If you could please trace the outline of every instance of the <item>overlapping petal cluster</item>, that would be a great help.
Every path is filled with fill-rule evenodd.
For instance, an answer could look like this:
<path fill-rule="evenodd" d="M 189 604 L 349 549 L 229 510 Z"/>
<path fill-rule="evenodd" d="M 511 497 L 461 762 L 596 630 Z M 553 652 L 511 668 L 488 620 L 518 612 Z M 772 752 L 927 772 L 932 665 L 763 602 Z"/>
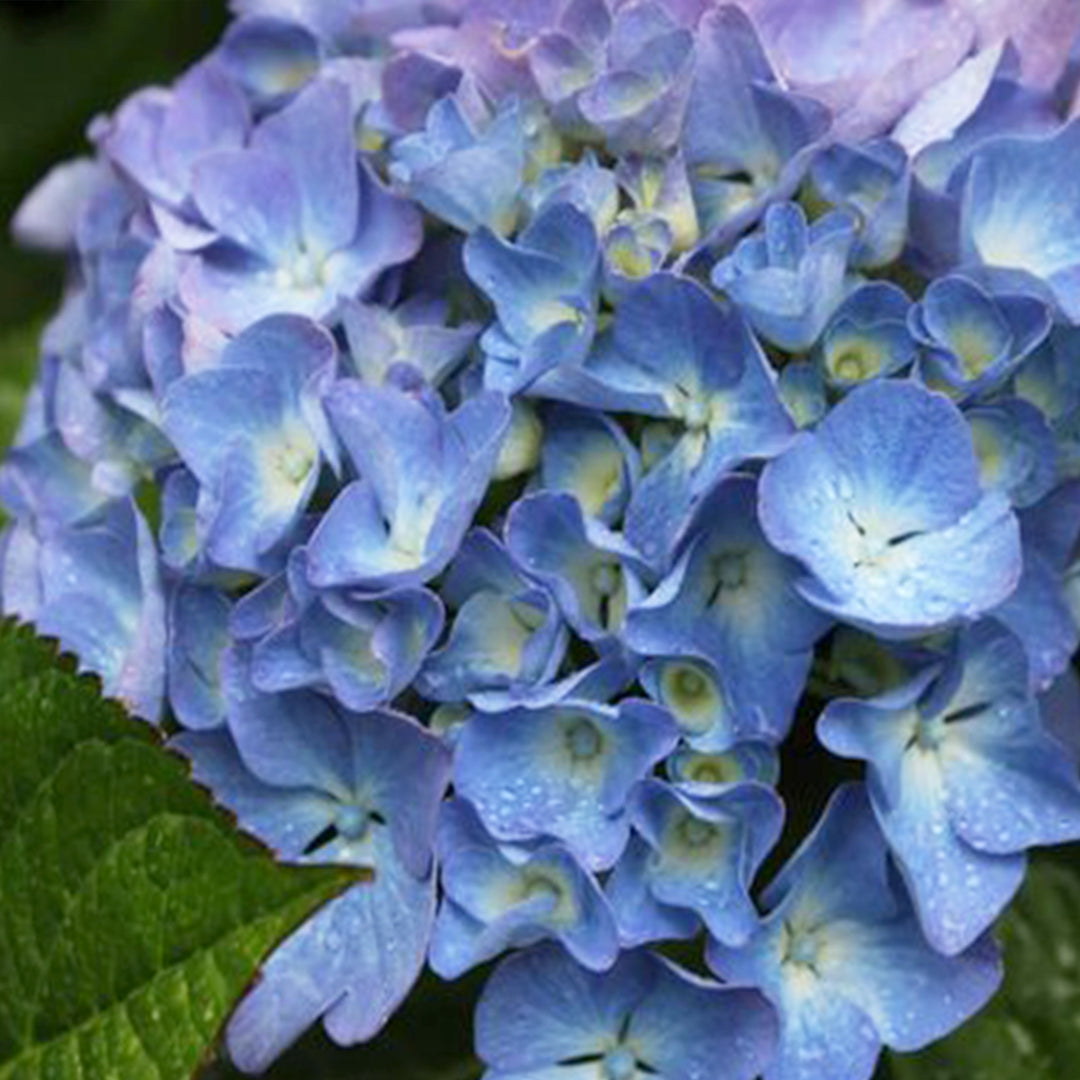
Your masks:
<path fill-rule="evenodd" d="M 43 339 L 40 375 L 0 477 L 9 523 L 0 550 L 2 608 L 58 638 L 140 717 L 164 726 L 200 781 L 286 860 L 366 865 L 375 875 L 324 908 L 277 950 L 228 1027 L 231 1056 L 246 1071 L 263 1070 L 317 1019 L 342 1044 L 375 1037 L 427 964 L 446 980 L 504 954 L 479 1003 L 475 1042 L 491 1079 L 868 1080 L 883 1046 L 912 1051 L 942 1036 L 984 1005 L 1001 977 L 991 927 L 1022 883 L 1028 849 L 1080 839 L 1080 715 L 1065 715 L 1080 616 L 1080 127 L 1074 2 L 739 0 L 234 0 L 236 17 L 218 48 L 170 87 L 145 89 L 91 127 L 95 156 L 59 167 L 27 198 L 13 225 L 22 240 L 66 253 L 71 284 Z M 838 787 L 808 836 L 792 835 L 806 792 L 788 779 L 815 733 L 820 752 L 861 763 L 863 779 Z M 710 977 L 690 973 L 654 950 L 673 939 L 703 945 Z"/>

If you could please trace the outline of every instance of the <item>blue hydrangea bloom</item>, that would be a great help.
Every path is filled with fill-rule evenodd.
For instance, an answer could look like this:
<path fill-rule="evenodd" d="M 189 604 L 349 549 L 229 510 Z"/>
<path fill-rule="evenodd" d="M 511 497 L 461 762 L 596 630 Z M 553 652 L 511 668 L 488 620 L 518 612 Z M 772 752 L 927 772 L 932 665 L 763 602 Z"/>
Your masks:
<path fill-rule="evenodd" d="M 643 569 L 640 557 L 627 542 L 597 521 L 585 517 L 576 498 L 567 494 L 539 493 L 520 501 L 512 510 L 507 525 L 507 546 L 525 572 L 550 589 L 568 623 L 585 641 L 598 642 L 621 634 L 629 602 L 642 590 L 638 578 Z"/>
<path fill-rule="evenodd" d="M 635 833 L 625 854 L 608 880 L 607 889 L 624 943 L 631 946 L 662 938 L 691 936 L 702 922 L 713 937 L 730 945 L 742 945 L 758 927 L 758 916 L 748 891 L 759 867 L 779 838 L 783 820 L 782 802 L 770 788 L 755 782 L 714 785 L 687 784 L 677 787 L 647 778 L 635 789 L 629 810 Z"/>
<path fill-rule="evenodd" d="M 310 540 L 308 574 L 315 586 L 353 586 L 375 591 L 430 580 L 451 560 L 487 487 L 511 413 L 504 397 L 494 391 L 476 395 L 450 414 L 441 399 L 422 384 L 376 388 L 351 380 L 339 380 L 326 402 L 335 428 L 361 478 L 342 489 Z"/>
<path fill-rule="evenodd" d="M 808 225 L 803 209 L 793 202 L 773 205 L 766 212 L 760 230 L 739 242 L 733 253 L 715 265 L 711 280 L 737 303 L 757 333 L 777 347 L 793 353 L 811 348 L 842 300 L 846 289 L 847 264 L 855 236 L 854 218 L 844 212 L 834 211 Z"/>
<path fill-rule="evenodd" d="M 486 229 L 477 232 L 466 245 L 464 259 L 470 278 L 490 298 L 498 317 L 497 323 L 484 333 L 481 343 L 489 362 L 484 380 L 489 386 L 509 392 L 522 389 L 555 365 L 583 358 L 590 345 L 595 328 L 600 257 L 594 225 L 583 213 L 568 203 L 556 203 L 541 211 L 521 234 L 517 243 L 507 242 Z"/>
<path fill-rule="evenodd" d="M 564 845 L 547 840 L 528 847 L 500 844 L 490 837 L 470 805 L 460 798 L 444 805 L 439 828 L 439 848 L 444 896 L 433 931 L 430 955 L 433 970 L 449 979 L 511 947 L 522 947 L 550 937 L 560 942 L 579 964 L 596 971 L 609 969 L 619 954 L 619 941 L 614 918 L 597 884 Z"/>
<path fill-rule="evenodd" d="M 989 295 L 975 283 L 960 275 L 950 275 L 934 281 L 909 315 L 909 326 L 914 337 L 923 346 L 922 375 L 927 384 L 964 399 L 999 388 L 1019 365 L 1045 338 L 1050 328 L 1050 313 L 1040 301 L 1027 296 Z"/>
<path fill-rule="evenodd" d="M 353 296 L 370 286 L 384 269 L 410 258 L 420 246 L 420 218 L 414 207 L 385 191 L 366 167 L 356 167 L 350 100 L 345 85 L 329 79 L 315 82 L 284 109 L 263 120 L 244 149 L 219 150 L 201 159 L 193 173 L 192 196 L 200 213 L 214 231 L 214 242 L 187 256 L 179 280 L 179 293 L 187 309 L 226 332 L 235 332 L 269 314 L 287 312 L 322 318 L 331 314 L 342 296 Z"/>
<path fill-rule="evenodd" d="M 727 750 L 738 740 L 738 724 L 724 692 L 722 680 L 714 664 L 700 657 L 673 656 L 669 657 L 651 657 L 642 664 L 639 675 L 640 680 L 650 697 L 666 707 L 679 727 L 682 736 L 691 747 L 703 750 Z"/>
<path fill-rule="evenodd" d="M 863 382 L 896 374 L 910 365 L 916 356 L 916 343 L 907 325 L 912 303 L 902 289 L 888 282 L 869 282 L 855 288 L 838 308 L 823 333 L 820 342 L 820 364 L 825 380 L 836 389 L 848 389 Z"/>
<path fill-rule="evenodd" d="M 811 176 L 816 192 L 831 205 L 854 214 L 857 220 L 857 239 L 851 254 L 852 265 L 861 269 L 871 269 L 889 264 L 900 255 L 906 242 L 911 177 L 907 155 L 902 146 L 889 139 L 878 139 L 862 144 L 837 143 L 824 149 L 814 162 Z"/>
<path fill-rule="evenodd" d="M 553 946 L 539 946 L 503 962 L 491 978 L 479 1002 L 476 1019 L 477 1052 L 488 1068 L 485 1080 L 521 1080 L 542 1076 L 565 1080 L 591 1075 L 624 1078 L 644 1073 L 668 1080 L 683 1080 L 719 1072 L 733 1080 L 754 1080 L 771 1057 L 776 1039 L 776 1019 L 771 1009 L 754 990 L 723 986 L 690 974 L 664 959 L 643 950 L 626 954 L 610 972 L 593 975 Z"/>
<path fill-rule="evenodd" d="M 818 728 L 821 739 L 834 752 L 868 761 L 870 802 L 911 893 L 921 925 L 933 946 L 949 956 L 968 948 L 991 925 L 1023 880 L 1025 848 L 1080 837 L 1080 785 L 1071 764 L 1044 730 L 1037 704 L 1029 691 L 1026 657 L 1018 640 L 991 621 L 983 621 L 961 637 L 945 670 L 923 673 L 907 685 L 871 701 L 833 701 L 823 715 Z"/>
<path fill-rule="evenodd" d="M 487 119 L 482 132 L 454 96 L 445 97 L 434 105 L 427 115 L 425 129 L 395 142 L 392 175 L 419 204 L 466 233 L 485 226 L 501 234 L 511 231 L 518 213 L 517 201 L 526 163 L 527 141 L 519 105 L 511 102 Z M 485 179 L 477 184 L 478 175 Z"/>
<path fill-rule="evenodd" d="M 261 1071 L 320 1016 L 330 1036 L 342 1044 L 362 1041 L 376 1033 L 413 984 L 424 961 L 435 910 L 433 844 L 439 804 L 449 776 L 449 754 L 440 741 L 409 718 L 393 712 L 349 713 L 308 692 L 270 696 L 258 694 L 247 680 L 242 659 L 233 656 L 227 675 L 232 739 L 224 732 L 187 732 L 174 742 L 192 761 L 194 772 L 253 832 L 289 860 L 345 863 L 374 869 L 374 881 L 354 886 L 286 939 L 264 966 L 260 981 L 235 1012 L 226 1031 L 231 1056 L 245 1071 Z M 389 939 L 396 943 L 391 955 L 380 945 Z"/>
<path fill-rule="evenodd" d="M 288 595 L 272 628 L 253 644 L 251 655 L 251 678 L 255 686 L 265 693 L 310 688 L 326 691 L 350 709 L 362 711 L 386 704 L 407 688 L 417 676 L 422 662 L 442 630 L 444 614 L 440 599 L 424 588 L 404 587 L 372 597 L 352 596 L 345 592 L 317 591 L 308 583 L 305 553 L 301 547 L 291 555 L 286 575 Z"/>
<path fill-rule="evenodd" d="M 330 335 L 318 325 L 295 316 L 273 316 L 249 328 L 232 340 L 223 353 L 218 367 L 188 375 L 171 384 L 162 405 L 162 424 L 184 462 L 198 480 L 211 507 L 205 539 L 207 553 L 221 566 L 250 570 L 260 569 L 260 557 L 279 544 L 294 526 L 316 487 L 322 460 L 336 461 L 336 450 L 320 400 L 336 374 L 336 348 Z"/>
<path fill-rule="evenodd" d="M 577 372 L 567 370 L 564 381 L 550 387 L 551 394 L 584 404 L 638 413 L 669 422 L 667 448 L 634 488 L 626 514 L 626 537 L 652 564 L 663 567 L 687 527 L 695 504 L 733 467 L 750 458 L 772 456 L 788 443 L 794 427 L 780 401 L 761 351 L 738 314 L 717 304 L 699 285 L 668 273 L 645 279 L 619 306 L 610 353 L 595 356 Z"/>
<path fill-rule="evenodd" d="M 528 699 L 531 690 L 552 680 L 564 657 L 568 635 L 552 595 L 525 578 L 499 540 L 486 530 L 475 530 L 466 537 L 447 575 L 442 590 L 443 599 L 455 610 L 447 642 L 427 657 L 417 683 L 419 692 L 437 701 L 475 700 L 486 692 L 502 691 L 508 699 Z"/>
<path fill-rule="evenodd" d="M 758 219 L 772 200 L 790 198 L 810 164 L 812 154 L 829 127 L 829 112 L 820 102 L 785 90 L 767 58 L 753 22 L 735 5 L 724 5 L 704 13 L 698 27 L 696 75 L 687 111 L 684 153 L 705 246 L 719 247 Z"/>
<path fill-rule="evenodd" d="M 580 700 L 534 709 L 520 708 L 501 713 L 473 715 L 458 738 L 453 779 L 457 792 L 474 805 L 488 830 L 501 841 L 528 841 L 547 836 L 561 839 L 590 869 L 609 868 L 620 856 L 629 836 L 627 801 L 632 786 L 675 746 L 675 727 L 665 711 L 649 702 L 627 699 L 617 708 Z"/>
<path fill-rule="evenodd" d="M 989 938 L 980 939 L 959 955 L 947 957 L 936 952 L 924 939 L 907 898 L 890 873 L 886 847 L 861 785 L 845 785 L 835 793 L 817 826 L 767 890 L 764 899 L 770 910 L 759 931 L 741 948 L 710 942 L 709 963 L 725 980 L 759 988 L 780 1013 L 779 1050 L 763 1072 L 767 1080 L 870 1080 L 883 1044 L 904 1051 L 915 1050 L 935 1040 L 982 1007 L 1002 978 L 997 949 Z"/>
<path fill-rule="evenodd" d="M 977 616 L 1005 600 L 1015 587 L 1021 571 L 1018 523 L 1001 492 L 982 492 L 970 430 L 959 411 L 944 398 L 912 383 L 878 381 L 855 389 L 836 406 L 814 432 L 803 433 L 789 450 L 766 466 L 761 480 L 760 509 L 764 534 L 775 547 L 802 561 L 812 576 L 799 583 L 800 594 L 824 611 L 885 637 L 914 635 Z"/>
<path fill-rule="evenodd" d="M 689 532 L 685 552 L 656 590 L 628 612 L 626 638 L 632 648 L 645 654 L 692 654 L 707 659 L 719 675 L 718 695 L 731 718 L 724 721 L 739 738 L 783 739 L 807 678 L 814 643 L 831 621 L 802 599 L 795 587 L 801 575 L 798 565 L 769 547 L 756 518 L 756 483 L 742 476 L 720 485 L 699 508 L 697 529 Z"/>

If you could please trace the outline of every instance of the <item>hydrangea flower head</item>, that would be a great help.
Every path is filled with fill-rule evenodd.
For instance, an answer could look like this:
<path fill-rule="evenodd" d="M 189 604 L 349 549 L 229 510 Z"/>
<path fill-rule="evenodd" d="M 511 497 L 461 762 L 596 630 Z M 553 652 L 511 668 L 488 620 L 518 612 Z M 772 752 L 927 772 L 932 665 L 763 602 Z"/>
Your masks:
<path fill-rule="evenodd" d="M 227 1050 L 242 1070 L 263 1071 L 316 1021 L 342 1045 L 375 1038 L 427 967 L 444 980 L 496 962 L 476 1011 L 476 1048 L 489 1080 L 869 1080 L 883 1046 L 909 1052 L 945 1035 L 984 1005 L 1001 978 L 992 925 L 1021 885 L 1031 849 L 1080 839 L 1080 700 L 1068 664 L 1080 641 L 1080 121 L 1075 116 L 1076 3 L 736 0 L 233 0 L 235 19 L 218 46 L 169 87 L 142 90 L 90 129 L 94 155 L 53 169 L 15 215 L 16 237 L 67 257 L 71 282 L 42 338 L 40 372 L 1 470 L 0 608 L 58 639 L 139 717 L 161 726 L 203 784 L 284 861 L 354 864 L 374 870 L 281 943 L 227 1025 Z M 840 785 L 805 838 L 806 760 Z M 671 963 L 669 942 L 706 957 L 719 982 Z"/>

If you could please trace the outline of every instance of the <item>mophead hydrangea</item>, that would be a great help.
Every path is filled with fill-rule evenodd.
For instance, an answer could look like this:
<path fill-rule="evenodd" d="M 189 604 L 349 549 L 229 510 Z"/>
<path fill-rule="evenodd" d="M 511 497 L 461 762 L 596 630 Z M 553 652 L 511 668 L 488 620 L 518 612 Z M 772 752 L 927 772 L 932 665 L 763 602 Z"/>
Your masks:
<path fill-rule="evenodd" d="M 374 1038 L 427 965 L 446 980 L 500 957 L 477 1008 L 475 1045 L 491 1079 L 868 1080 L 883 1046 L 912 1051 L 950 1032 L 989 1000 L 1002 974 L 991 927 L 1022 883 L 1028 849 L 1080 839 L 1080 691 L 1068 665 L 1080 639 L 1080 57 L 1073 0 L 739 0 L 233 0 L 235 18 L 218 47 L 168 87 L 143 89 L 90 127 L 93 155 L 57 167 L 25 201 L 13 223 L 21 240 L 64 253 L 71 272 L 61 307 L 42 335 L 40 372 L 0 478 L 8 523 L 0 553 L 3 610 L 56 637 L 139 717 L 162 726 L 202 783 L 286 861 L 358 864 L 375 870 L 282 943 L 230 1021 L 227 1047 L 241 1069 L 261 1071 L 317 1020 L 343 1045 Z M 812 739 L 849 769 L 807 833 L 798 758 Z M 704 962 L 695 972 L 671 960 L 670 941 Z"/>

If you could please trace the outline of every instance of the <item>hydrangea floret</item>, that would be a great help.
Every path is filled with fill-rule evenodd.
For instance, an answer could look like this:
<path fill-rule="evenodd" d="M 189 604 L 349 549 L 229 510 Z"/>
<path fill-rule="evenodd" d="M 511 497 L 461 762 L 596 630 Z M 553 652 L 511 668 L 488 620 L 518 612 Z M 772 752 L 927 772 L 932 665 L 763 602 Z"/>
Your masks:
<path fill-rule="evenodd" d="M 1075 89 L 1080 10 L 1074 2 L 695 0 L 237 0 L 223 42 L 171 86 L 144 89 L 90 127 L 93 155 L 55 168 L 21 205 L 14 234 L 67 259 L 70 285 L 42 339 L 39 376 L 0 474 L 2 610 L 55 637 L 137 715 L 163 729 L 203 785 L 285 861 L 346 863 L 374 870 L 280 945 L 228 1024 L 227 1051 L 243 1071 L 264 1071 L 316 1021 L 346 1046 L 376 1037 L 427 966 L 445 980 L 497 960 L 476 1009 L 476 1049 L 490 1079 L 869 1080 L 883 1047 L 911 1052 L 945 1035 L 983 1007 L 1002 977 L 992 926 L 1022 884 L 1030 849 L 1080 840 L 1080 717 L 1070 659 L 1080 641 L 1080 105 Z M 799 776 L 809 752 L 815 769 L 847 776 L 815 816 Z"/>

